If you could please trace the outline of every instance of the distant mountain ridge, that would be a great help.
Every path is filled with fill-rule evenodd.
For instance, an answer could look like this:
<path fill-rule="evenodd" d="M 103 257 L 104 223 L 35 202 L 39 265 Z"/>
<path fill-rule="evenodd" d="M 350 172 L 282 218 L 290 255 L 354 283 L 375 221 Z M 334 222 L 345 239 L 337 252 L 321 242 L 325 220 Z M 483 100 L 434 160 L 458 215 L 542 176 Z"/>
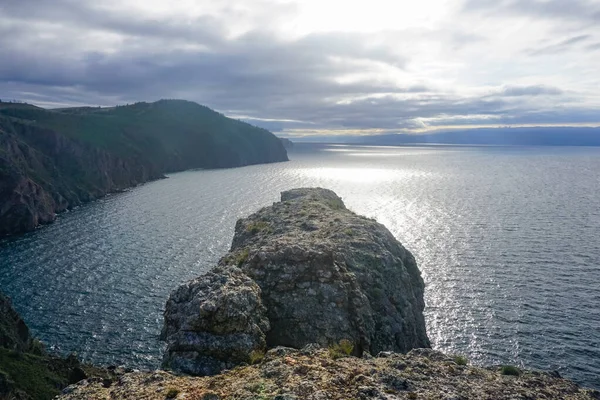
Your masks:
<path fill-rule="evenodd" d="M 400 145 L 433 144 L 456 145 L 492 145 L 515 146 L 600 146 L 600 127 L 516 127 L 506 128 L 500 127 L 498 128 L 479 128 L 456 130 L 435 131 L 427 133 L 410 134 L 406 133 L 399 133 L 376 135 L 342 135 L 312 136 L 293 138 L 297 142 L 312 142 L 358 144 L 369 145 Z"/>
<path fill-rule="evenodd" d="M 184 100 L 162 100 L 155 102 L 105 108 L 83 107 L 48 110 L 22 103 L 0 103 L 0 236 L 30 231 L 39 225 L 53 221 L 56 213 L 113 192 L 163 177 L 164 173 L 196 168 L 215 168 L 236 167 L 254 164 L 287 161 L 287 153 L 281 141 L 269 131 L 224 116 L 206 107 Z"/>
<path fill-rule="evenodd" d="M 487 145 L 510 145 L 533 146 L 600 146 L 600 128 L 590 127 L 531 127 L 529 128 L 485 128 L 439 132 L 424 134 L 400 134 L 380 135 L 369 137 L 361 137 L 358 142 L 366 144 L 422 144 L 426 143 L 433 144 Z"/>

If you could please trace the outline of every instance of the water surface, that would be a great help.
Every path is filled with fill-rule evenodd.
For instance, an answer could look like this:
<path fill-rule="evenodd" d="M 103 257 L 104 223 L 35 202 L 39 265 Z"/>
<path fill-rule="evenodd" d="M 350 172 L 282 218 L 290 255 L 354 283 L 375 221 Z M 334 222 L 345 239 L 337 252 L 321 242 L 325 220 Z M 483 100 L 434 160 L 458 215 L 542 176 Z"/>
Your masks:
<path fill-rule="evenodd" d="M 487 365 L 507 363 L 542 369 L 555 369 L 585 385 L 600 388 L 600 182 L 600 148 L 390 147 L 321 146 L 300 145 L 290 154 L 291 162 L 234 169 L 184 172 L 84 206 L 60 216 L 54 224 L 18 238 L 0 242 L 0 288 L 9 295 L 34 332 L 48 344 L 64 352 L 75 351 L 86 360 L 102 364 L 122 364 L 152 369 L 160 365 L 162 347 L 158 339 L 166 297 L 177 285 L 208 270 L 229 249 L 236 220 L 278 200 L 280 191 L 300 186 L 320 186 L 335 190 L 352 210 L 382 222 L 415 255 L 426 282 L 426 322 L 434 348 L 467 356 L 471 362 Z"/>

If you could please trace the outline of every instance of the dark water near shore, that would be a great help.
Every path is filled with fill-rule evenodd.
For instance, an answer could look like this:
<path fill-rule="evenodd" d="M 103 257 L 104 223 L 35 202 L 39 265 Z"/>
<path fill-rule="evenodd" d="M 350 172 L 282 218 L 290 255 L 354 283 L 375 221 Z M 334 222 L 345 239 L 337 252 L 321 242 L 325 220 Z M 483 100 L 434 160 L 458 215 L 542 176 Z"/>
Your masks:
<path fill-rule="evenodd" d="M 554 369 L 586 386 L 600 387 L 600 148 L 536 148 L 384 147 L 306 146 L 299 146 L 290 156 L 292 162 L 235 169 L 185 172 L 100 200 L 62 215 L 56 223 L 19 238 L 0 242 L 0 287 L 13 301 L 37 336 L 63 352 L 76 351 L 83 359 L 103 364 L 123 364 L 146 368 L 158 367 L 162 351 L 158 338 L 162 322 L 162 310 L 169 292 L 179 284 L 206 271 L 228 250 L 236 219 L 278 200 L 280 190 L 303 186 L 321 186 L 335 190 L 353 211 L 378 219 L 415 255 L 426 282 L 426 320 L 433 347 L 451 353 L 461 353 L 477 364 L 510 363 L 538 369 Z"/>

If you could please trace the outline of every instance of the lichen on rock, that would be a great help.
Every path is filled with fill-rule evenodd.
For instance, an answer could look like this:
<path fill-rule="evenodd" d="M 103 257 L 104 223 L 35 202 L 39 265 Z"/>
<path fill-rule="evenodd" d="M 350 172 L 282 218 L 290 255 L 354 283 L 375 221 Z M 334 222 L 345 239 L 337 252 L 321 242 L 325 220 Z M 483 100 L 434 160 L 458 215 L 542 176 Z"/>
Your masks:
<path fill-rule="evenodd" d="M 247 360 L 251 352 L 279 346 L 300 348 L 312 342 L 326 347 L 343 339 L 352 342 L 355 356 L 367 352 L 374 354 L 386 350 L 400 352 L 431 346 L 425 332 L 423 292 L 424 284 L 414 258 L 383 225 L 349 211 L 333 191 L 319 188 L 305 188 L 283 192 L 280 201 L 237 222 L 231 251 L 221 259 L 217 268 L 176 290 L 167 302 L 163 338 L 167 343 L 164 365 L 174 370 L 201 375 L 212 374 Z"/>

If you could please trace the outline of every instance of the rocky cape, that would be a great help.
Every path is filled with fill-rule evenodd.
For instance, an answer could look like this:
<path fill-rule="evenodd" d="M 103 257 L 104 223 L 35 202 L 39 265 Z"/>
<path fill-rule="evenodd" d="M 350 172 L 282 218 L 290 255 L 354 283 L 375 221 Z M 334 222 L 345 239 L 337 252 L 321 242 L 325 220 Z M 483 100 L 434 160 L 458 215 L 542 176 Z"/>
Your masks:
<path fill-rule="evenodd" d="M 352 344 L 354 355 L 384 351 L 406 352 L 414 348 L 430 347 L 423 316 L 424 302 L 424 284 L 414 258 L 383 225 L 351 212 L 333 191 L 318 189 L 293 189 L 282 193 L 281 201 L 237 222 L 230 252 L 221 259 L 217 268 L 175 290 L 167 302 L 162 337 L 168 343 L 163 366 L 178 371 L 199 375 L 211 375 L 245 362 L 269 348 L 280 346 L 301 348 L 310 343 L 328 346 L 345 340 Z"/>
<path fill-rule="evenodd" d="M 85 107 L 51 110 L 20 103 L 0 103 L 0 236 L 22 233 L 53 221 L 57 213 L 95 199 L 145 182 L 163 177 L 165 173 L 195 168 L 213 168 L 236 167 L 252 164 L 287 161 L 287 153 L 281 141 L 270 132 L 224 116 L 198 104 L 179 100 L 162 100 L 154 103 L 137 103 L 132 105 L 108 108 Z"/>

